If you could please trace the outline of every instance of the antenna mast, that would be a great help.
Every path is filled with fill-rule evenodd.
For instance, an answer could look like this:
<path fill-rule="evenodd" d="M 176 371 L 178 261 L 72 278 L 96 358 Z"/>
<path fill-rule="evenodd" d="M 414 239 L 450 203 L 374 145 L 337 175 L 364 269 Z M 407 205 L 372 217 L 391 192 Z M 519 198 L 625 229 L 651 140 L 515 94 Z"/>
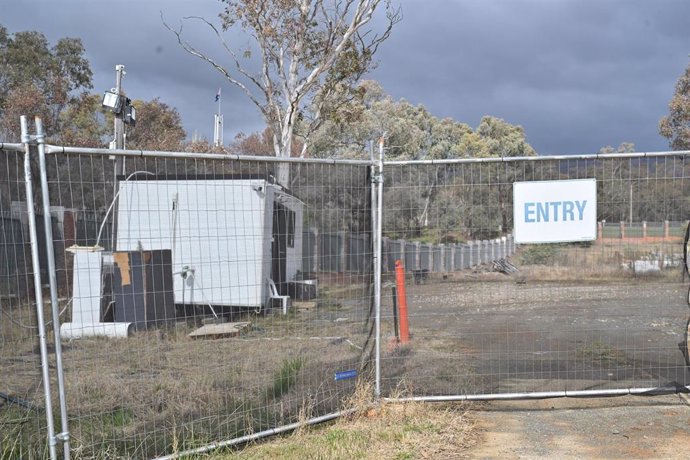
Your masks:
<path fill-rule="evenodd" d="M 223 140 L 223 116 L 221 113 L 221 89 L 219 88 L 215 99 L 218 103 L 218 109 L 217 114 L 214 115 L 214 140 L 213 144 L 217 147 L 222 147 L 224 143 Z"/>

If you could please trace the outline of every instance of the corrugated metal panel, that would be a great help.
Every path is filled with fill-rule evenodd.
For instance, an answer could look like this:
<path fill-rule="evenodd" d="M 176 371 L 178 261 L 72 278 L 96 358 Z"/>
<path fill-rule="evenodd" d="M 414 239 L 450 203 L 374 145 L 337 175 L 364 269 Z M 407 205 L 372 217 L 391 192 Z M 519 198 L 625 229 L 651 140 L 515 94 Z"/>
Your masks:
<path fill-rule="evenodd" d="M 368 243 L 368 237 L 366 234 L 356 235 L 348 235 L 349 240 L 348 263 L 348 270 L 352 272 L 361 273 L 367 273 L 369 269 L 368 261 L 371 256 L 370 249 Z"/>
<path fill-rule="evenodd" d="M 420 265 L 419 269 L 424 270 L 433 271 L 432 261 L 433 253 L 433 249 L 432 245 L 426 244 L 422 244 L 420 250 Z"/>
<path fill-rule="evenodd" d="M 341 255 L 343 242 L 341 237 L 342 236 L 336 233 L 331 234 L 329 233 L 322 233 L 320 236 L 320 241 L 321 255 L 320 259 L 321 270 L 328 272 L 339 272 L 341 264 Z"/>
<path fill-rule="evenodd" d="M 417 244 L 406 242 L 405 245 L 405 257 L 404 266 L 406 271 L 414 270 L 418 269 L 416 260 L 417 248 Z"/>
<path fill-rule="evenodd" d="M 433 255 L 432 260 L 432 271 L 439 273 L 439 272 L 443 271 L 443 267 L 442 252 L 441 245 L 435 245 L 430 247 Z"/>
<path fill-rule="evenodd" d="M 402 252 L 404 248 L 404 242 L 398 241 L 389 241 L 387 251 L 388 249 L 388 255 L 387 259 L 388 263 L 388 271 L 394 272 L 396 267 L 395 266 L 395 262 L 398 260 L 402 260 L 403 256 Z"/>

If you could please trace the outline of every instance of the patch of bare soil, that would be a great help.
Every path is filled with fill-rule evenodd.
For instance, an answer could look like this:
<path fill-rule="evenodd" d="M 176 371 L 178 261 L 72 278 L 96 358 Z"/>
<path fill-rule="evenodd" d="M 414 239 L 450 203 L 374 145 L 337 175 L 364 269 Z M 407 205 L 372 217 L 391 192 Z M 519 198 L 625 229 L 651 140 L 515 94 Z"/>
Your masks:
<path fill-rule="evenodd" d="M 687 458 L 690 451 L 690 409 L 679 396 L 640 397 L 629 396 L 617 398 L 583 399 L 551 399 L 535 401 L 494 402 L 486 405 L 484 410 L 473 413 L 481 439 L 475 446 L 465 451 L 466 458 L 557 458 L 561 459 L 576 458 Z"/>

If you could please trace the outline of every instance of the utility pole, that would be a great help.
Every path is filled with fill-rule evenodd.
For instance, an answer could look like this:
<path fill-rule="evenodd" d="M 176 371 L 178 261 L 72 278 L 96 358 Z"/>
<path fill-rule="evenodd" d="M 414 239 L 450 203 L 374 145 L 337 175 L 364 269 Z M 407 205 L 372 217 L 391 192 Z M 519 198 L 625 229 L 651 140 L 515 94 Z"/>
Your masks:
<path fill-rule="evenodd" d="M 115 66 L 116 74 L 116 86 L 109 91 L 105 91 L 102 103 L 103 107 L 111 111 L 114 116 L 114 138 L 109 145 L 109 149 L 116 149 L 120 150 L 125 149 L 125 123 L 134 126 L 136 123 L 136 110 L 131 104 L 131 100 L 124 96 L 122 89 L 122 79 L 126 74 L 124 65 L 119 64 Z M 114 155 L 109 158 L 114 160 L 113 171 L 113 196 L 117 196 L 118 187 L 117 176 L 126 174 L 124 157 Z M 111 229 L 111 250 L 114 248 L 115 218 L 113 218 Z"/>
<path fill-rule="evenodd" d="M 124 137 L 125 133 L 123 116 L 124 114 L 124 110 L 114 115 L 114 149 L 124 149 L 125 147 Z M 118 174 L 124 174 L 125 164 L 125 158 L 116 155 L 114 163 L 114 170 L 113 183 L 114 189 L 113 193 L 116 194 L 118 186 L 117 181 Z M 124 65 L 119 64 L 115 66 L 116 74 L 116 82 L 115 93 L 122 99 L 122 80 L 126 73 Z M 111 250 L 114 250 L 115 218 L 113 219 L 111 231 Z"/>
<path fill-rule="evenodd" d="M 124 138 L 124 111 L 122 111 L 114 116 L 114 149 L 125 149 Z M 122 96 L 122 79 L 126 74 L 124 65 L 119 64 L 115 66 L 116 74 L 116 83 L 115 92 L 118 96 Z"/>

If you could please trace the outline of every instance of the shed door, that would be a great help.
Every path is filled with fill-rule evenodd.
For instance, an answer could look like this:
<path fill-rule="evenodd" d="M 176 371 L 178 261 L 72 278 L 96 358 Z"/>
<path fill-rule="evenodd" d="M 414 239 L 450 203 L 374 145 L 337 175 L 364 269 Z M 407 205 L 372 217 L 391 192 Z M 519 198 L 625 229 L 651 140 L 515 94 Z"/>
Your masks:
<path fill-rule="evenodd" d="M 272 238 L 272 278 L 281 295 L 285 295 L 287 291 L 287 252 L 287 247 L 294 247 L 294 231 L 295 213 L 279 203 L 274 203 Z"/>

